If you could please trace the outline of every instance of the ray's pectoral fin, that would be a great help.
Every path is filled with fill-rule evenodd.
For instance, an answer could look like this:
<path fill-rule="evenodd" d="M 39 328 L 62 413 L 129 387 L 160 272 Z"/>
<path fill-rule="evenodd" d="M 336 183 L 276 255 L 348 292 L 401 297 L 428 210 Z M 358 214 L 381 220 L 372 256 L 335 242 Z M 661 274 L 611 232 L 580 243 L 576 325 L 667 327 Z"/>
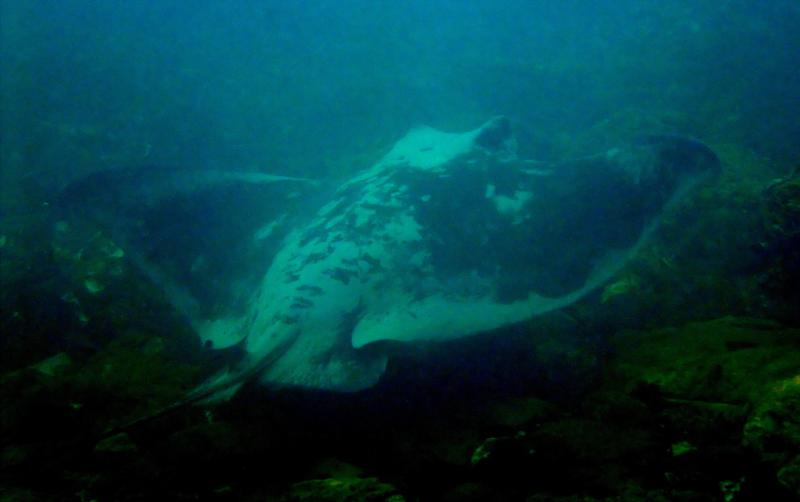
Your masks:
<path fill-rule="evenodd" d="M 388 360 L 384 346 L 375 345 L 355 349 L 351 343 L 349 332 L 343 333 L 339 330 L 335 333 L 324 330 L 305 330 L 288 350 L 273 364 L 262 372 L 261 382 L 272 385 L 285 385 L 324 389 L 342 392 L 354 392 L 368 388 L 376 384 L 385 371 Z"/>
<path fill-rule="evenodd" d="M 152 167 L 97 172 L 71 184 L 61 194 L 59 203 L 72 217 L 89 221 L 107 231 L 139 269 L 163 291 L 172 305 L 186 317 L 203 338 L 216 348 L 231 346 L 243 339 L 236 320 L 244 314 L 250 297 L 255 291 L 282 239 L 303 213 L 308 196 L 316 192 L 318 186 L 308 180 L 268 175 L 261 173 L 158 168 Z"/>

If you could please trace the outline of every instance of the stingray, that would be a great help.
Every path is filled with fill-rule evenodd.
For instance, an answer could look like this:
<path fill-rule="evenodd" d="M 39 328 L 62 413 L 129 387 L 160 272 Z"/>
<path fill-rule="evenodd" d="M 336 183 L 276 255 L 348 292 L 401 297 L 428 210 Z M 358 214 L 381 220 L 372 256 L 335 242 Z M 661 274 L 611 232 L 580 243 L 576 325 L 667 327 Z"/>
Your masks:
<path fill-rule="evenodd" d="M 448 340 L 496 330 L 572 304 L 609 280 L 649 237 L 667 209 L 721 167 L 716 155 L 700 141 L 680 136 L 645 136 L 597 155 L 559 162 L 540 162 L 519 158 L 511 121 L 499 116 L 468 132 L 450 133 L 423 126 L 410 130 L 374 165 L 343 180 L 328 183 L 254 173 L 148 168 L 101 172 L 74 183 L 63 193 L 62 202 L 104 222 L 115 239 L 185 316 L 205 343 L 214 348 L 241 347 L 239 363 L 204 383 L 193 395 L 216 400 L 230 395 L 248 381 L 350 392 L 374 386 L 387 368 L 387 342 L 412 343 Z"/>

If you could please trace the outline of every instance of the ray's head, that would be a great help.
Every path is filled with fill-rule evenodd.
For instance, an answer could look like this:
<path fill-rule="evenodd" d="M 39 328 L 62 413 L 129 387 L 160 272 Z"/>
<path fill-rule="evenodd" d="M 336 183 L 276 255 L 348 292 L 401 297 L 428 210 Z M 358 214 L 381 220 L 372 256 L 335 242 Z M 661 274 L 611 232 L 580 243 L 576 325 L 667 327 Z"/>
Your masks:
<path fill-rule="evenodd" d="M 675 135 L 650 135 L 639 138 L 632 146 L 636 160 L 628 166 L 636 170 L 639 183 L 668 192 L 679 191 L 682 185 L 692 183 L 715 176 L 721 171 L 721 162 L 714 152 L 706 145 L 700 141 L 692 138 Z"/>

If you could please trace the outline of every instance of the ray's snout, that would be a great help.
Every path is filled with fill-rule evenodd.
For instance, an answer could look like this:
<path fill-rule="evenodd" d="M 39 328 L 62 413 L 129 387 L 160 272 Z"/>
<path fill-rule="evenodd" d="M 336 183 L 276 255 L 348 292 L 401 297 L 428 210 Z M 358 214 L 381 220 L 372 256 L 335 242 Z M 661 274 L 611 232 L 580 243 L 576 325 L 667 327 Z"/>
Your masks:
<path fill-rule="evenodd" d="M 705 143 L 693 138 L 675 135 L 653 135 L 642 138 L 641 143 L 654 149 L 658 155 L 659 164 L 663 167 L 685 175 L 718 174 L 721 170 L 721 163 L 718 157 Z"/>

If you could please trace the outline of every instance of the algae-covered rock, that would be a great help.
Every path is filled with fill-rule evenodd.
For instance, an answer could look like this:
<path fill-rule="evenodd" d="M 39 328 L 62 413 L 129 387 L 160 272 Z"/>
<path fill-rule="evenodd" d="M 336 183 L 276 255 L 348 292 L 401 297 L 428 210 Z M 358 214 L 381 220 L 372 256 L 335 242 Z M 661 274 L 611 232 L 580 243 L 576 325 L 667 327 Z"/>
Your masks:
<path fill-rule="evenodd" d="M 61 382 L 54 378 L 32 368 L 25 368 L 0 377 L 0 446 L 9 443 L 38 443 L 67 437 L 84 428 L 85 414 L 65 399 Z"/>
<path fill-rule="evenodd" d="M 118 423 L 143 416 L 169 405 L 183 397 L 186 391 L 192 388 L 198 380 L 199 368 L 184 361 L 175 360 L 158 339 L 143 333 L 131 333 L 111 343 L 88 360 L 84 366 L 68 380 L 77 399 L 94 413 L 99 420 L 112 420 Z"/>
<path fill-rule="evenodd" d="M 544 400 L 532 397 L 523 397 L 519 398 L 510 398 L 491 404 L 488 409 L 483 419 L 486 425 L 497 427 L 512 428 L 516 428 L 550 419 L 558 415 L 559 411 L 557 407 L 553 404 Z"/>
<path fill-rule="evenodd" d="M 136 453 L 138 449 L 135 443 L 127 433 L 120 433 L 101 440 L 95 445 L 94 452 L 102 454 L 121 454 Z"/>
<path fill-rule="evenodd" d="M 742 493 L 775 488 L 768 479 L 758 477 L 761 468 L 783 473 L 784 479 L 792 478 L 790 462 L 800 448 L 800 331 L 771 321 L 742 318 L 724 318 L 711 321 L 691 323 L 680 327 L 620 333 L 613 339 L 618 353 L 610 365 L 606 385 L 638 397 L 656 413 L 665 437 L 671 444 L 672 458 L 667 464 L 672 485 L 680 489 L 701 486 L 706 490 L 721 479 L 731 481 L 726 493 L 736 499 L 740 484 Z"/>
<path fill-rule="evenodd" d="M 723 171 L 717 180 L 699 189 L 696 195 L 683 201 L 665 215 L 652 240 L 643 247 L 613 282 L 595 296 L 595 304 L 584 304 L 583 308 L 594 309 L 593 315 L 607 318 L 610 325 L 636 327 L 661 326 L 729 315 L 753 315 L 797 322 L 800 318 L 796 307 L 800 302 L 800 178 L 793 176 L 769 182 L 765 175 L 776 170 L 769 160 L 741 146 L 726 144 L 712 146 L 722 160 Z"/>
<path fill-rule="evenodd" d="M 214 422 L 210 423 L 199 424 L 177 432 L 170 437 L 163 446 L 163 454 L 170 464 L 175 466 L 182 465 L 181 470 L 191 472 L 197 469 L 207 468 L 215 464 L 223 465 L 243 454 L 244 448 L 239 432 L 230 424 L 223 422 Z"/>
<path fill-rule="evenodd" d="M 466 482 L 453 487 L 444 493 L 442 497 L 442 502 L 475 502 L 491 500 L 498 500 L 496 491 L 491 486 L 475 482 Z"/>
<path fill-rule="evenodd" d="M 139 497 L 143 497 L 143 492 L 148 484 L 152 484 L 159 474 L 159 470 L 141 450 L 133 439 L 126 433 L 121 433 L 102 439 L 95 445 L 93 453 L 96 469 L 90 479 L 82 480 L 90 489 L 92 495 L 101 500 L 116 500 L 133 498 L 134 494 Z"/>
<path fill-rule="evenodd" d="M 578 462 L 586 464 L 601 463 L 631 457 L 644 458 L 648 451 L 652 451 L 654 444 L 647 431 L 628 427 L 620 428 L 612 424 L 582 419 L 569 419 L 546 424 L 532 434 L 532 443 L 543 456 L 553 462 L 563 461 L 570 463 Z"/>
<path fill-rule="evenodd" d="M 0 486 L 0 499 L 4 502 L 40 502 L 49 499 L 45 495 L 34 492 L 30 490 L 12 487 Z"/>
<path fill-rule="evenodd" d="M 765 192 L 765 217 L 768 223 L 768 228 L 774 238 L 791 242 L 800 238 L 800 168 L 798 168 L 793 175 L 780 179 L 769 185 Z"/>
<path fill-rule="evenodd" d="M 778 180 L 767 188 L 764 193 L 763 214 L 765 233 L 761 241 L 763 264 L 758 275 L 762 289 L 769 299 L 770 309 L 775 316 L 795 322 L 800 321 L 800 311 L 797 307 L 800 302 L 800 167 L 792 176 Z"/>
<path fill-rule="evenodd" d="M 483 441 L 473 452 L 471 463 L 476 476 L 507 495 L 517 493 L 510 499 L 521 499 L 519 492 L 532 493 L 538 490 L 552 491 L 556 493 L 621 493 L 625 491 L 625 485 L 637 472 L 658 464 L 654 459 L 661 457 L 661 449 L 649 431 L 628 425 L 569 417 L 538 424 L 534 429 L 511 436 L 491 437 Z M 495 500 L 505 500 L 509 497 L 500 497 Z"/>
<path fill-rule="evenodd" d="M 506 473 L 517 472 L 529 462 L 535 451 L 528 442 L 525 435 L 521 433 L 513 437 L 490 437 L 483 441 L 472 453 L 470 463 L 475 468 L 496 473 L 502 472 Z"/>
<path fill-rule="evenodd" d="M 657 385 L 667 397 L 710 402 L 735 403 L 758 402 L 765 388 L 773 382 L 792 376 L 800 365 L 800 330 L 787 328 L 770 321 L 742 318 L 723 318 L 711 321 L 690 323 L 681 327 L 644 331 L 625 331 L 615 336 L 613 341 L 618 353 L 610 369 L 610 378 L 629 390 L 642 382 Z"/>
<path fill-rule="evenodd" d="M 34 365 L 32 368 L 48 376 L 54 376 L 58 374 L 62 374 L 68 368 L 72 365 L 72 360 L 66 353 L 61 352 L 44 360 Z"/>
<path fill-rule="evenodd" d="M 793 457 L 796 452 L 800 451 L 800 374 L 791 378 L 777 382 L 767 389 L 750 416 L 744 428 L 743 443 L 756 450 L 764 459 L 775 461 L 781 464 Z"/>
<path fill-rule="evenodd" d="M 346 478 L 355 478 L 362 477 L 363 470 L 357 466 L 334 458 L 324 458 L 313 467 L 309 477 L 315 479 L 320 479 L 335 478 L 339 479 Z"/>
<path fill-rule="evenodd" d="M 638 276 L 632 274 L 624 275 L 616 281 L 606 286 L 603 290 L 601 296 L 601 303 L 607 303 L 615 297 L 627 297 L 630 295 L 636 294 L 641 289 L 641 281 Z"/>
<path fill-rule="evenodd" d="M 434 465 L 465 466 L 469 464 L 472 453 L 476 445 L 480 444 L 482 437 L 479 431 L 471 427 L 465 426 L 452 426 L 448 428 L 435 426 L 428 429 L 420 430 L 409 436 L 398 438 L 397 450 L 399 455 L 411 462 L 422 464 L 427 463 Z"/>
<path fill-rule="evenodd" d="M 583 404 L 587 415 L 597 421 L 623 425 L 636 426 L 653 422 L 652 412 L 641 400 L 622 392 L 601 389 L 586 397 Z"/>
<path fill-rule="evenodd" d="M 697 447 L 687 441 L 681 441 L 671 445 L 671 452 L 673 457 L 677 457 L 691 453 L 697 451 Z"/>
<path fill-rule="evenodd" d="M 778 472 L 777 476 L 779 483 L 789 490 L 793 495 L 800 497 L 800 454 L 793 459 L 793 460 L 782 467 Z"/>
<path fill-rule="evenodd" d="M 394 486 L 380 481 L 376 478 L 370 477 L 368 478 L 331 478 L 302 481 L 291 486 L 287 492 L 280 499 L 285 502 L 354 502 L 358 501 L 373 502 L 403 502 L 405 499 Z"/>

